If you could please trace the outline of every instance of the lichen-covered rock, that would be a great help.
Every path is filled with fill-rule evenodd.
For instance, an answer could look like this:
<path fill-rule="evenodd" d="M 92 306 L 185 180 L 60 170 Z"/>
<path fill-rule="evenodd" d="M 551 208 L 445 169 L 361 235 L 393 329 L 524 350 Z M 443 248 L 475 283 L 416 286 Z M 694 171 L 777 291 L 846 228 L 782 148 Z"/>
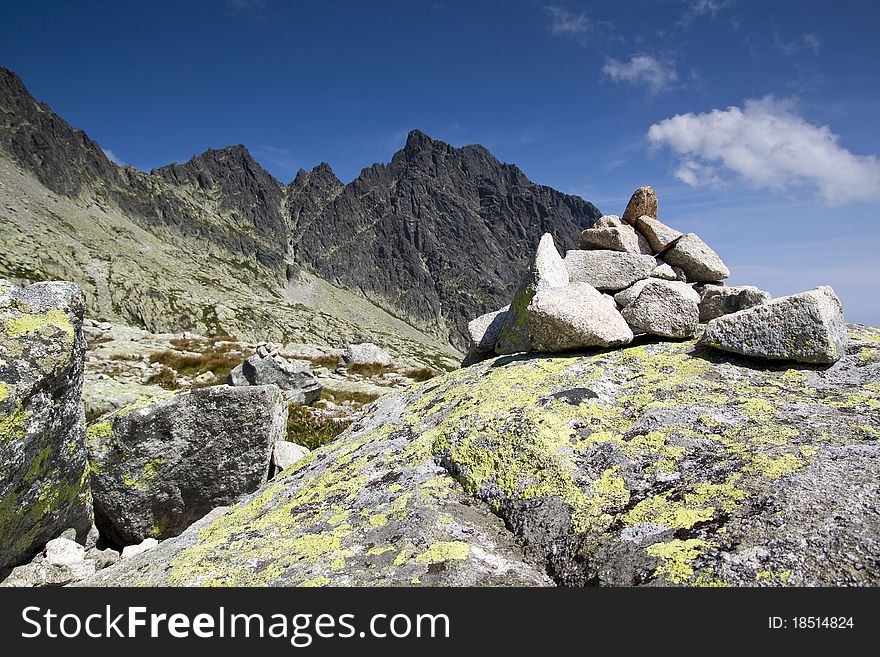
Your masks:
<path fill-rule="evenodd" d="M 231 509 L 216 514 L 146 554 L 100 572 L 83 583 L 90 585 L 390 585 L 541 584 L 549 577 L 562 585 L 880 585 L 880 489 L 876 486 L 880 457 L 880 330 L 853 326 L 850 352 L 831 369 L 762 363 L 716 352 L 689 342 L 643 344 L 605 352 L 563 357 L 500 357 L 454 372 L 380 401 L 342 436 Z"/>
<path fill-rule="evenodd" d="M 580 240 L 581 248 L 587 250 L 595 249 L 600 250 L 610 250 L 638 254 L 651 254 L 652 250 L 647 240 L 632 227 L 621 222 L 621 226 L 599 227 L 595 226 L 582 232 Z"/>
<path fill-rule="evenodd" d="M 658 215 L 658 210 L 659 204 L 656 194 L 651 186 L 642 186 L 634 192 L 629 201 L 622 217 L 623 221 L 630 225 L 636 225 L 638 218 L 642 216 L 646 216 L 656 219 Z"/>
<path fill-rule="evenodd" d="M 526 312 L 526 323 L 536 349 L 553 352 L 592 347 L 604 347 L 624 345 L 632 341 L 633 333 L 619 312 L 613 299 L 585 283 L 571 283 L 565 287 L 545 289 L 535 295 Z"/>
<path fill-rule="evenodd" d="M 700 287 L 700 322 L 707 322 L 718 317 L 766 303 L 773 298 L 770 294 L 754 286 L 732 286 L 708 284 Z"/>
<path fill-rule="evenodd" d="M 664 260 L 672 266 L 679 267 L 684 271 L 688 282 L 716 282 L 724 280 L 730 276 L 730 271 L 718 255 L 701 239 L 695 233 L 688 233 L 674 242 L 672 246 L 663 254 Z"/>
<path fill-rule="evenodd" d="M 170 393 L 126 407 L 107 416 L 89 427 L 87 435 L 91 463 L 96 522 L 103 535 L 116 545 L 136 544 L 148 537 L 163 538 L 176 535 L 213 508 L 226 504 L 255 489 L 268 479 L 274 442 L 284 438 L 288 407 L 276 386 L 216 386 L 179 393 Z"/>
<path fill-rule="evenodd" d="M 234 386 L 258 386 L 275 385 L 283 391 L 286 399 L 299 404 L 310 405 L 320 397 L 322 386 L 311 369 L 309 361 L 289 361 L 277 354 L 266 353 L 264 356 L 257 353 L 247 359 L 230 372 L 227 383 Z"/>
<path fill-rule="evenodd" d="M 780 298 L 754 307 L 711 320 L 700 339 L 701 343 L 726 351 L 763 358 L 789 360 L 807 363 L 828 364 L 836 362 L 846 352 L 847 334 L 842 305 L 831 287 L 822 286 L 813 290 Z"/>
<path fill-rule="evenodd" d="M 675 243 L 675 241 L 682 237 L 682 233 L 670 227 L 656 219 L 649 216 L 644 215 L 637 218 L 636 226 L 638 230 L 645 238 L 655 253 L 662 253 Z"/>
<path fill-rule="evenodd" d="M 602 291 L 618 291 L 627 288 L 637 281 L 649 277 L 657 265 L 653 256 L 601 250 L 568 250 L 564 260 L 571 282 L 587 283 Z"/>
<path fill-rule="evenodd" d="M 0 279 L 0 570 L 29 561 L 50 540 L 72 527 L 79 541 L 84 543 L 92 524 L 92 504 L 84 436 L 84 414 L 81 399 L 85 342 L 82 332 L 84 301 L 78 286 L 66 282 L 39 283 L 20 289 Z"/>
<path fill-rule="evenodd" d="M 496 354 L 507 354 L 530 351 L 533 346 L 525 322 L 526 310 L 537 292 L 549 288 L 563 287 L 569 283 L 569 273 L 563 260 L 556 248 L 551 233 L 545 233 L 541 238 L 535 255 L 510 305 L 501 327 L 501 332 L 495 347 Z"/>
<path fill-rule="evenodd" d="M 622 316 L 633 329 L 654 335 L 671 338 L 686 338 L 693 337 L 699 322 L 698 295 L 690 286 L 683 282 L 654 279 L 648 282 L 634 299 L 622 310 Z"/>
<path fill-rule="evenodd" d="M 377 345 L 372 343 L 348 344 L 343 352 L 343 359 L 347 365 L 375 364 L 389 366 L 393 364 L 393 359 L 389 353 Z"/>
<path fill-rule="evenodd" d="M 509 305 L 499 310 L 482 315 L 468 323 L 469 348 L 466 356 L 461 366 L 467 366 L 494 354 L 496 345 L 501 335 L 501 329 L 507 317 Z"/>

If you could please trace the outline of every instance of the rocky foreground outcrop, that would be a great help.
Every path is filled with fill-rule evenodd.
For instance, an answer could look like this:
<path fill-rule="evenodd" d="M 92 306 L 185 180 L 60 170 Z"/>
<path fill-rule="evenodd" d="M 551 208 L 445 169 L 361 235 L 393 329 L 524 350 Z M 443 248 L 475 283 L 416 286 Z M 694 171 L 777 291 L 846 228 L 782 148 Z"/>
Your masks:
<path fill-rule="evenodd" d="M 525 355 L 496 357 L 379 401 L 336 442 L 312 453 L 233 508 L 218 511 L 153 550 L 102 571 L 84 583 L 95 585 L 501 585 L 880 585 L 880 444 L 880 330 L 850 325 L 848 352 L 832 367 L 761 361 L 724 353 L 690 342 L 664 342 L 642 336 L 625 348 L 553 356 Z"/>
<path fill-rule="evenodd" d="M 84 412 L 81 397 L 85 343 L 82 331 L 84 301 L 80 290 L 71 283 L 39 283 L 22 290 L 0 279 L 0 571 L 28 560 L 51 539 L 72 527 L 76 539 L 84 543 L 92 526 L 92 504 L 85 444 Z"/>
<path fill-rule="evenodd" d="M 119 547 L 141 542 L 147 538 L 161 539 L 175 536 L 215 507 L 227 504 L 254 490 L 268 480 L 275 443 L 284 440 L 288 409 L 278 386 L 218 386 L 162 395 L 130 405 L 103 418 L 88 428 L 88 443 L 96 523 L 104 538 Z"/>

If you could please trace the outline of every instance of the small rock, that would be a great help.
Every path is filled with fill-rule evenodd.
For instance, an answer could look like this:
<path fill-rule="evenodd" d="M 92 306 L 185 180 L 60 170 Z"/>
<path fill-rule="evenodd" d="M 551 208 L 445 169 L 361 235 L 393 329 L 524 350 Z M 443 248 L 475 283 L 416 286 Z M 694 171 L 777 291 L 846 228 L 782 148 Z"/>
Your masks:
<path fill-rule="evenodd" d="M 653 256 L 610 251 L 586 250 L 568 250 L 564 262 L 568 270 L 571 282 L 587 283 L 602 291 L 617 291 L 625 289 L 638 280 L 648 278 L 656 267 L 656 262 Z"/>
<path fill-rule="evenodd" d="M 648 186 L 643 186 L 636 190 L 633 194 L 627 205 L 622 218 L 624 222 L 630 225 L 635 225 L 639 217 L 646 216 L 656 219 L 658 215 L 658 199 L 652 187 Z"/>
<path fill-rule="evenodd" d="M 678 280 L 678 275 L 674 269 L 669 264 L 664 262 L 659 258 L 657 258 L 657 267 L 651 272 L 651 277 L 657 278 L 665 280 L 676 281 Z"/>
<path fill-rule="evenodd" d="M 664 260 L 671 265 L 679 267 L 684 271 L 688 282 L 717 282 L 729 277 L 730 271 L 717 254 L 702 240 L 695 233 L 689 233 L 676 241 L 664 254 Z"/>
<path fill-rule="evenodd" d="M 393 360 L 390 354 L 379 346 L 372 343 L 349 344 L 343 352 L 342 357 L 346 364 L 375 364 L 389 366 L 393 364 Z"/>
<path fill-rule="evenodd" d="M 246 360 L 229 373 L 227 381 L 232 386 L 251 386 L 276 385 L 282 390 L 289 401 L 309 406 L 320 397 L 322 386 L 311 369 L 309 361 L 288 361 L 282 357 L 270 354 L 261 357 L 258 352 Z"/>
<path fill-rule="evenodd" d="M 47 542 L 44 554 L 47 562 L 53 565 L 58 565 L 67 566 L 84 560 L 85 551 L 85 547 L 68 538 L 60 537 Z"/>
<path fill-rule="evenodd" d="M 662 253 L 675 243 L 675 241 L 682 237 L 682 233 L 647 215 L 643 215 L 638 218 L 636 224 L 638 229 L 648 242 L 655 253 Z"/>
<path fill-rule="evenodd" d="M 194 383 L 202 385 L 205 385 L 213 383 L 217 380 L 217 376 L 213 372 L 209 370 L 201 374 L 194 378 Z"/>
<path fill-rule="evenodd" d="M 584 249 L 610 250 L 638 254 L 652 254 L 651 248 L 647 241 L 632 226 L 626 225 L 607 227 L 594 227 L 583 231 L 580 238 L 580 246 Z"/>
<path fill-rule="evenodd" d="M 118 563 L 121 557 L 118 551 L 111 549 L 103 549 L 93 548 L 86 551 L 85 558 L 84 559 L 94 561 L 96 570 L 101 570 Z"/>
<path fill-rule="evenodd" d="M 619 227 L 627 225 L 616 215 L 603 215 L 593 224 L 592 228 L 602 228 Z"/>
<path fill-rule="evenodd" d="M 719 317 L 769 302 L 773 298 L 770 294 L 754 286 L 729 286 L 709 284 L 701 287 L 700 316 L 700 322 L 706 322 Z"/>
<path fill-rule="evenodd" d="M 285 470 L 302 459 L 310 453 L 309 449 L 301 445 L 284 440 L 280 440 L 275 443 L 273 449 L 273 465 L 276 472 Z"/>
<path fill-rule="evenodd" d="M 527 308 L 537 292 L 545 289 L 563 287 L 569 283 L 569 273 L 563 260 L 556 248 L 551 233 L 545 233 L 542 237 L 527 272 L 520 285 L 508 310 L 507 315 L 501 327 L 501 332 L 495 348 L 497 354 L 506 354 L 531 351 L 532 343 L 525 322 Z"/>
<path fill-rule="evenodd" d="M 613 299 L 603 294 L 587 283 L 572 283 L 562 288 L 547 288 L 537 293 L 527 308 L 526 323 L 537 348 L 549 351 L 561 351 L 589 347 L 604 347 L 628 344 L 634 336 L 617 309 Z"/>
<path fill-rule="evenodd" d="M 148 551 L 158 546 L 158 541 L 154 538 L 146 538 L 141 543 L 134 545 L 129 545 L 124 547 L 121 554 L 121 560 L 129 559 Z"/>
<path fill-rule="evenodd" d="M 699 319 L 698 294 L 685 283 L 656 279 L 646 284 L 636 298 L 623 309 L 622 316 L 631 327 L 655 335 L 671 338 L 686 338 L 694 336 Z"/>
<path fill-rule="evenodd" d="M 699 342 L 719 349 L 749 356 L 821 364 L 833 364 L 845 354 L 848 338 L 843 309 L 838 297 L 830 286 L 823 286 L 813 290 L 776 299 L 760 305 L 716 318 L 709 322 Z"/>
<path fill-rule="evenodd" d="M 500 310 L 482 315 L 468 323 L 468 331 L 470 342 L 468 354 L 463 363 L 471 364 L 480 361 L 480 357 L 494 353 L 495 347 L 501 335 L 501 328 L 506 318 L 510 306 L 506 306 Z"/>

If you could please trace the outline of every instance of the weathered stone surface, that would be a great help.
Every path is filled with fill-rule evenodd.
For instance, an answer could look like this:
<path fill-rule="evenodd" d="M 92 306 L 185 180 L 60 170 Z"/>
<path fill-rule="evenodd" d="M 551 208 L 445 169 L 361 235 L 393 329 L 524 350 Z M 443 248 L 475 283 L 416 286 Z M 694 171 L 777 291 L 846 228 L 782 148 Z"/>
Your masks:
<path fill-rule="evenodd" d="M 603 215 L 593 224 L 592 228 L 606 228 L 627 226 L 627 224 L 621 220 L 619 216 L 615 215 Z"/>
<path fill-rule="evenodd" d="M 773 299 L 770 294 L 754 286 L 730 286 L 709 284 L 700 287 L 700 321 L 704 322 L 765 303 Z"/>
<path fill-rule="evenodd" d="M 393 364 L 393 359 L 387 351 L 372 343 L 348 344 L 343 353 L 343 359 L 347 365 L 358 364 L 375 364 L 388 366 Z"/>
<path fill-rule="evenodd" d="M 624 222 L 630 225 L 636 225 L 638 218 L 642 216 L 646 216 L 656 219 L 658 215 L 658 199 L 652 187 L 648 186 L 643 186 L 636 190 L 633 194 L 627 205 L 622 218 Z"/>
<path fill-rule="evenodd" d="M 671 265 L 679 267 L 685 272 L 688 282 L 717 282 L 729 277 L 730 271 L 717 254 L 694 233 L 689 233 L 676 241 L 663 255 L 665 261 Z"/>
<path fill-rule="evenodd" d="M 85 557 L 85 547 L 73 540 L 61 537 L 48 541 L 45 547 L 44 555 L 47 562 L 53 565 L 70 565 L 77 562 L 83 561 Z"/>
<path fill-rule="evenodd" d="M 657 265 L 651 274 L 651 277 L 658 278 L 665 280 L 675 281 L 679 280 L 679 275 L 671 266 L 664 262 L 660 258 L 656 258 Z"/>
<path fill-rule="evenodd" d="M 526 323 L 536 348 L 545 351 L 563 351 L 591 347 L 604 347 L 628 344 L 633 338 L 632 332 L 618 311 L 613 299 L 585 283 L 571 283 L 565 287 L 545 289 L 537 293 L 527 308 Z"/>
<path fill-rule="evenodd" d="M 776 299 L 754 307 L 710 320 L 701 338 L 700 343 L 720 349 L 749 356 L 821 364 L 834 363 L 844 355 L 847 345 L 847 333 L 842 305 L 831 287 L 822 286 L 813 290 Z"/>
<path fill-rule="evenodd" d="M 510 306 L 506 306 L 500 310 L 482 315 L 468 323 L 469 347 L 467 354 L 461 366 L 467 366 L 483 359 L 494 353 L 496 345 L 501 335 L 501 329 L 506 318 Z"/>
<path fill-rule="evenodd" d="M 699 295 L 686 283 L 655 279 L 646 284 L 632 302 L 623 309 L 622 316 L 631 327 L 654 335 L 672 338 L 686 338 L 693 337 L 699 321 L 699 311 L 698 307 Z"/>
<path fill-rule="evenodd" d="M 656 266 L 656 262 L 653 256 L 607 251 L 570 250 L 566 254 L 564 262 L 569 272 L 571 282 L 579 282 L 588 283 L 600 290 L 619 291 L 628 287 L 638 280 L 648 278 Z"/>
<path fill-rule="evenodd" d="M 275 385 L 283 391 L 286 399 L 296 403 L 310 405 L 320 397 L 322 386 L 306 361 L 289 361 L 278 355 L 268 353 L 264 356 L 254 354 L 230 372 L 227 382 L 234 386 L 256 386 Z M 365 351 L 357 352 L 364 356 Z"/>
<path fill-rule="evenodd" d="M 645 238 L 655 253 L 662 253 L 672 246 L 676 240 L 683 236 L 682 233 L 647 215 L 639 216 L 636 223 L 637 229 Z"/>
<path fill-rule="evenodd" d="M 273 447 L 273 454 L 272 459 L 274 470 L 278 472 L 285 470 L 304 458 L 310 453 L 309 449 L 301 445 L 284 440 L 278 440 Z"/>
<path fill-rule="evenodd" d="M 154 549 L 159 545 L 158 541 L 154 538 L 147 538 L 137 544 L 125 546 L 122 551 L 120 557 L 122 560 L 131 559 L 139 555 Z"/>
<path fill-rule="evenodd" d="M 880 330 L 852 326 L 852 349 L 833 369 L 756 362 L 698 347 L 692 342 L 658 342 L 574 357 L 501 357 L 457 371 L 381 401 L 349 431 L 229 511 L 222 512 L 143 555 L 100 572 L 82 584 L 141 585 L 398 584 L 402 585 L 539 584 L 549 575 L 560 585 L 635 585 L 828 586 L 880 584 L 880 490 L 877 486 L 880 420 Z"/>
<path fill-rule="evenodd" d="M 20 588 L 43 587 L 54 587 L 67 585 L 94 575 L 97 569 L 95 561 L 89 560 L 82 560 L 68 564 L 54 564 L 40 555 L 31 562 L 13 569 L 7 578 L 0 582 L 0 587 Z"/>
<path fill-rule="evenodd" d="M 534 257 L 511 303 L 501 329 L 501 333 L 495 347 L 496 353 L 503 354 L 530 351 L 532 344 L 525 321 L 526 311 L 536 293 L 544 289 L 563 287 L 569 283 L 569 273 L 563 260 L 556 248 L 551 234 L 547 233 L 542 236 Z"/>
<path fill-rule="evenodd" d="M 20 289 L 0 279 L 0 570 L 29 561 L 50 540 L 69 528 L 75 529 L 79 541 L 84 542 L 92 524 L 92 505 L 84 436 L 84 415 L 81 398 L 85 342 L 82 331 L 84 301 L 80 290 L 72 283 L 39 283 Z"/>
<path fill-rule="evenodd" d="M 253 490 L 267 480 L 274 443 L 284 438 L 288 407 L 276 386 L 216 386 L 179 393 L 171 393 L 124 408 L 89 426 L 88 433 L 96 522 L 103 535 L 115 545 L 126 545 L 139 542 L 148 537 L 163 538 L 176 535 L 207 512 Z"/>
<path fill-rule="evenodd" d="M 629 287 L 613 295 L 614 300 L 619 306 L 624 307 L 632 303 L 646 285 L 651 282 L 651 278 L 646 278 L 637 281 Z"/>
<path fill-rule="evenodd" d="M 581 234 L 580 245 L 582 249 L 610 250 L 638 254 L 651 254 L 652 250 L 648 242 L 631 226 L 623 224 L 619 226 L 601 227 L 594 227 L 586 230 Z"/>

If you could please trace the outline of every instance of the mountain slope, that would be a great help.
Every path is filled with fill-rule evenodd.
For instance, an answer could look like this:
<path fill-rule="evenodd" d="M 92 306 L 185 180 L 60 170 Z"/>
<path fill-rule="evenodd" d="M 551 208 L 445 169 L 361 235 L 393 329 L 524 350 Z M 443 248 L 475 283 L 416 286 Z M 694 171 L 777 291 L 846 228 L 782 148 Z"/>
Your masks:
<path fill-rule="evenodd" d="M 537 241 L 544 232 L 551 231 L 562 249 L 575 247 L 580 232 L 591 225 L 601 214 L 590 202 L 530 182 L 516 166 L 501 163 L 481 146 L 454 147 L 412 130 L 403 149 L 386 165 L 375 165 L 364 170 L 357 179 L 342 189 L 325 164 L 308 175 L 299 175 L 290 188 L 289 203 L 293 256 L 328 280 L 350 288 L 357 288 L 382 307 L 402 313 L 409 321 L 437 335 L 450 334 L 459 346 L 464 343 L 467 320 L 508 303 Z"/>
<path fill-rule="evenodd" d="M 589 202 L 530 182 L 517 167 L 499 162 L 481 145 L 456 148 L 415 131 L 388 165 L 374 164 L 345 186 L 324 163 L 285 186 L 260 167 L 242 145 L 209 150 L 183 164 L 172 164 L 146 173 L 110 162 L 99 145 L 31 97 L 17 75 L 0 67 L 0 167 L 3 171 L 0 274 L 20 281 L 63 277 L 84 286 L 91 316 L 157 330 L 234 331 L 242 337 L 292 339 L 319 334 L 326 322 L 310 320 L 317 315 L 333 317 L 345 335 L 397 334 L 427 346 L 423 353 L 454 353 L 464 347 L 467 320 L 505 304 L 541 233 L 551 231 L 562 249 L 574 246 L 579 233 L 600 215 Z M 342 338 L 324 334 L 323 341 Z"/>

